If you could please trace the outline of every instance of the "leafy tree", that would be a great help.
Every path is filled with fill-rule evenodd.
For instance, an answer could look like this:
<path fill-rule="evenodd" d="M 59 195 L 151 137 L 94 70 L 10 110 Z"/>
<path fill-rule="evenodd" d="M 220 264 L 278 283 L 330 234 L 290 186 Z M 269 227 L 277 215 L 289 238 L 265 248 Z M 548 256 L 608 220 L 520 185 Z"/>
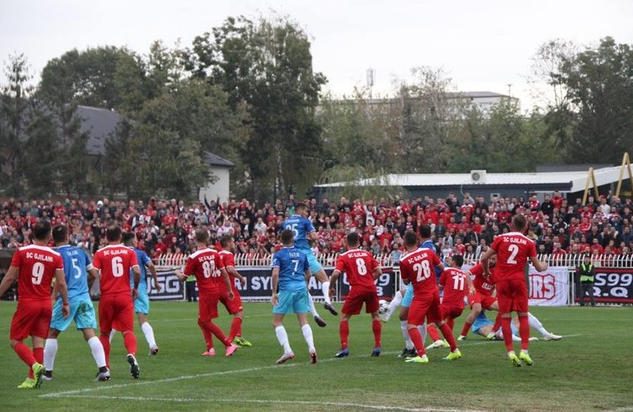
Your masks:
<path fill-rule="evenodd" d="M 633 144 L 633 50 L 629 44 L 617 44 L 613 38 L 605 37 L 596 48 L 588 47 L 579 52 L 570 52 L 561 41 L 548 44 L 553 53 L 549 57 L 556 65 L 549 74 L 549 84 L 564 91 L 564 96 L 556 106 L 551 106 L 546 118 L 553 128 L 560 130 L 561 146 L 564 150 L 566 160 L 570 162 L 610 162 L 617 163 L 621 160 L 623 152 L 628 150 Z"/>
<path fill-rule="evenodd" d="M 28 61 L 24 54 L 10 56 L 4 71 L 8 84 L 2 88 L 2 94 L 0 102 L 0 143 L 6 162 L 0 168 L 7 193 L 11 195 L 19 195 L 24 189 L 25 180 L 23 160 L 27 153 L 23 143 L 26 139 L 26 122 L 30 109 L 29 99 L 33 90 L 29 83 L 32 78 Z"/>
<path fill-rule="evenodd" d="M 427 67 L 418 67 L 411 70 L 415 80 L 410 84 L 403 84 L 399 92 L 402 114 L 400 137 L 400 144 L 402 156 L 403 169 L 410 173 L 420 172 L 439 173 L 446 171 L 449 166 L 452 149 L 461 133 L 464 124 L 463 119 L 470 103 L 452 91 L 451 80 L 440 70 Z"/>
<path fill-rule="evenodd" d="M 269 21 L 263 19 L 253 22 L 243 17 L 230 17 L 220 26 L 194 40 L 192 49 L 185 52 L 186 62 L 185 66 L 195 76 L 221 86 L 228 94 L 228 101 L 233 110 L 243 106 L 247 113 L 249 137 L 248 144 L 243 146 L 240 154 L 248 169 L 247 173 L 252 197 L 261 198 L 268 187 L 277 187 L 282 197 L 292 186 L 307 188 L 314 182 L 310 165 L 318 164 L 321 157 L 320 127 L 314 118 L 320 91 L 326 80 L 322 74 L 313 72 L 309 40 L 307 35 L 296 23 L 280 18 Z"/>

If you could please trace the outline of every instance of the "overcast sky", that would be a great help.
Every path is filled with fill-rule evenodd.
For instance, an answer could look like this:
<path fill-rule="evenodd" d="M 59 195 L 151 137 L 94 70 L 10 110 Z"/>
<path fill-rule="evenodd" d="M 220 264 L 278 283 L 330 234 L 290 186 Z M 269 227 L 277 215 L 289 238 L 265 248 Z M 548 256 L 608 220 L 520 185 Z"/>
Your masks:
<path fill-rule="evenodd" d="M 355 86 L 364 87 L 368 68 L 376 69 L 374 95 L 392 93 L 394 79 L 409 79 L 411 67 L 426 66 L 443 69 L 456 88 L 462 91 L 489 91 L 513 95 L 521 98 L 524 109 L 537 101 L 531 99 L 527 84 L 532 58 L 539 46 L 549 40 L 560 38 L 584 45 L 594 45 L 606 36 L 611 36 L 619 43 L 633 44 L 633 0 L 537 0 L 523 1 L 501 0 L 357 0 L 180 0 L 176 1 L 158 0 L 2 0 L 0 11 L 0 60 L 6 63 L 10 54 L 24 53 L 29 60 L 37 80 L 47 61 L 69 50 L 109 45 L 126 46 L 140 53 L 146 53 L 152 41 L 161 40 L 172 47 L 179 38 L 183 46 L 190 45 L 194 37 L 219 25 L 229 16 L 271 16 L 271 10 L 293 19 L 311 35 L 314 70 L 323 72 L 329 80 L 327 88 L 337 95 L 351 94 Z M 3 74 L 0 82 L 6 82 Z"/>

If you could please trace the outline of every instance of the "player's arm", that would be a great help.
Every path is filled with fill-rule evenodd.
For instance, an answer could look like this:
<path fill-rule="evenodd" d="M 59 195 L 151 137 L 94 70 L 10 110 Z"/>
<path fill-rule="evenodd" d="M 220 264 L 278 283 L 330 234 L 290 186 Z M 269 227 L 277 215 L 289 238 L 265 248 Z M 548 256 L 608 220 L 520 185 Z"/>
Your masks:
<path fill-rule="evenodd" d="M 312 231 L 307 233 L 307 237 L 312 241 L 317 241 L 319 237 L 316 231 Z"/>
<path fill-rule="evenodd" d="M 536 256 L 532 256 L 531 255 L 530 260 L 537 271 L 542 272 L 546 270 L 547 270 L 548 266 L 547 262 L 543 262 L 539 260 Z"/>
<path fill-rule="evenodd" d="M 489 249 L 482 255 L 481 259 L 481 263 L 484 270 L 484 274 L 488 277 L 490 276 L 489 265 L 489 259 L 497 253 L 496 249 L 491 248 L 487 248 Z"/>
<path fill-rule="evenodd" d="M 88 291 L 90 292 L 99 274 L 99 271 L 95 268 L 93 267 L 87 270 L 88 276 Z"/>
<path fill-rule="evenodd" d="M 330 277 L 330 286 L 329 293 L 330 291 L 330 296 L 333 296 L 335 294 L 336 288 L 335 290 L 336 283 L 341 273 L 341 271 L 337 269 L 335 269 Z"/>
<path fill-rule="evenodd" d="M 185 274 L 184 274 L 182 270 L 180 269 L 176 269 L 174 272 L 175 276 L 182 282 L 183 282 L 190 276 Z"/>
<path fill-rule="evenodd" d="M 158 291 L 162 290 L 161 289 L 160 285 L 158 282 L 158 280 L 156 268 L 153 262 L 152 262 L 150 258 L 146 265 L 150 272 L 153 280 L 153 288 Z"/>
<path fill-rule="evenodd" d="M 2 280 L 0 284 L 0 296 L 1 298 L 12 285 L 17 278 L 19 273 L 19 268 L 11 265 L 9 269 Z"/>
<path fill-rule="evenodd" d="M 63 269 L 55 269 L 55 278 L 56 282 L 55 287 L 59 293 L 62 299 L 62 313 L 64 317 L 68 317 L 70 313 L 69 307 L 67 286 Z"/>
<path fill-rule="evenodd" d="M 133 287 L 132 294 L 135 300 L 138 296 L 138 288 L 140 281 L 140 275 L 141 277 L 140 270 L 138 264 L 136 264 L 132 266 L 133 278 Z"/>
<path fill-rule="evenodd" d="M 230 301 L 234 298 L 234 294 L 231 287 L 231 283 L 230 278 L 225 268 L 223 267 L 221 268 L 220 269 L 220 275 L 222 276 L 226 286 L 227 290 L 227 295 Z"/>
<path fill-rule="evenodd" d="M 273 267 L 272 272 L 272 291 L 271 302 L 275 307 L 278 303 L 278 299 L 277 294 L 279 278 L 279 267 Z"/>
<path fill-rule="evenodd" d="M 225 268 L 228 274 L 238 279 L 239 282 L 244 286 L 246 283 L 246 279 L 238 272 L 234 266 L 226 266 Z"/>
<path fill-rule="evenodd" d="M 372 272 L 372 276 L 374 280 L 378 279 L 382 274 L 382 271 L 380 267 L 378 265 Z"/>
<path fill-rule="evenodd" d="M 471 277 L 471 273 L 468 271 L 466 271 L 465 274 L 465 281 L 467 286 L 469 290 L 469 294 L 473 296 L 476 292 L 476 288 L 475 290 L 474 284 Z"/>

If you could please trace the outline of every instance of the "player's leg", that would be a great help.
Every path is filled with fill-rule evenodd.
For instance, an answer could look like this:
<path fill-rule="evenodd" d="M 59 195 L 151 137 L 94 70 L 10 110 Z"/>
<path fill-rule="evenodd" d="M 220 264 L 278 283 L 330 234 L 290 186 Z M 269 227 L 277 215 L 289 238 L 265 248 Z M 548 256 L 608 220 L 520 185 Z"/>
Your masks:
<path fill-rule="evenodd" d="M 224 303 L 227 308 L 227 310 L 233 317 L 230 328 L 229 339 L 230 340 L 239 346 L 246 347 L 252 347 L 251 343 L 242 337 L 242 327 L 244 314 L 241 296 L 236 288 L 233 288 L 234 298 Z"/>
<path fill-rule="evenodd" d="M 207 305 L 205 305 L 206 312 L 205 316 L 208 320 L 207 325 L 208 328 L 212 333 L 215 336 L 225 345 L 226 349 L 225 356 L 232 356 L 239 347 L 233 344 L 231 340 L 227 337 L 219 326 L 212 321 L 218 317 L 217 303 L 218 304 L 220 298 L 220 294 L 212 294 L 207 297 Z"/>
<path fill-rule="evenodd" d="M 407 362 L 422 363 L 428 363 L 428 359 L 426 355 L 425 349 L 422 338 L 417 325 L 424 323 L 428 306 L 428 302 L 416 301 L 415 299 L 411 304 L 411 306 L 408 311 L 407 322 L 408 333 L 416 351 L 416 356 L 407 358 Z"/>
<path fill-rule="evenodd" d="M 325 300 L 324 307 L 328 311 L 333 315 L 337 317 L 338 313 L 332 304 L 329 294 L 330 282 L 328 277 L 325 271 L 314 255 L 310 251 L 308 254 L 308 259 L 310 266 L 310 270 L 314 275 L 316 279 L 321 283 L 321 289 Z"/>
<path fill-rule="evenodd" d="M 61 332 L 58 329 L 51 328 L 45 343 L 43 364 L 45 368 L 43 379 L 49 381 L 53 379 L 53 374 L 54 364 L 56 356 L 58 349 L 58 342 L 57 338 Z"/>
<path fill-rule="evenodd" d="M 323 327 L 327 326 L 326 322 L 321 318 L 314 304 L 314 301 L 312 296 L 308 293 L 309 297 L 309 310 L 310 312 L 313 316 L 315 322 L 319 327 Z"/>
<path fill-rule="evenodd" d="M 127 296 L 121 295 L 116 298 L 117 305 L 116 314 L 116 323 L 118 327 L 120 327 L 123 338 L 123 342 L 127 352 L 126 359 L 130 367 L 130 374 L 134 379 L 138 379 L 140 376 L 140 368 L 136 357 L 137 347 L 137 340 L 135 334 L 133 333 L 134 317 L 134 304 Z"/>
<path fill-rule="evenodd" d="M 405 295 L 406 289 L 407 288 L 403 288 L 396 292 L 394 297 L 390 302 L 386 313 L 380 316 L 383 322 L 387 322 L 390 318 L 395 310 L 399 307 Z"/>
<path fill-rule="evenodd" d="M 110 374 L 109 370 L 106 365 L 105 354 L 101 341 L 97 337 L 93 328 L 86 328 L 82 330 L 83 336 L 91 350 L 92 355 L 98 368 L 98 370 L 95 381 L 105 381 L 110 379 Z"/>
<path fill-rule="evenodd" d="M 370 356 L 375 357 L 380 356 L 381 352 L 382 352 L 381 347 L 382 325 L 378 311 L 380 306 L 378 296 L 376 292 L 369 292 L 371 293 L 366 293 L 364 298 L 365 304 L 365 308 L 366 312 L 370 314 L 372 319 L 372 331 L 374 338 L 374 347 Z"/>
<path fill-rule="evenodd" d="M 47 338 L 45 343 L 43 365 L 44 363 L 45 371 L 43 378 L 45 380 L 52 380 L 53 376 L 53 371 L 56 354 L 58 350 L 58 342 L 57 338 L 61 332 L 66 330 L 73 320 L 76 318 L 79 305 L 77 301 L 71 301 L 69 307 L 70 314 L 66 318 L 62 312 L 62 304 L 61 300 L 57 300 L 53 306 L 50 327 Z"/>
<path fill-rule="evenodd" d="M 512 317 L 511 312 L 513 305 L 511 286 L 507 286 L 509 282 L 501 282 L 497 284 L 497 292 L 499 312 L 501 316 L 501 327 L 503 334 L 504 344 L 509 358 L 513 365 L 520 367 L 522 363 L 515 353 L 513 345 L 511 325 Z"/>
<path fill-rule="evenodd" d="M 295 357 L 290 345 L 285 327 L 283 325 L 283 320 L 286 314 L 292 310 L 291 294 L 289 292 L 281 291 L 278 294 L 279 301 L 277 305 L 273 307 L 273 318 L 272 323 L 275 333 L 277 339 L 284 352 L 282 356 L 276 361 L 277 364 L 281 364 Z"/>
<path fill-rule="evenodd" d="M 297 314 L 298 321 L 301 327 L 302 333 L 307 344 L 310 356 L 310 361 L 312 364 L 316 364 L 318 360 L 314 342 L 312 330 L 307 320 L 307 314 L 309 306 L 309 294 L 307 290 L 304 291 L 293 293 L 292 304 L 292 311 Z"/>
<path fill-rule="evenodd" d="M 530 327 L 538 331 L 542 335 L 545 340 L 560 340 L 563 336 L 553 334 L 546 329 L 542 324 L 538 318 L 537 318 L 528 311 L 528 320 Z"/>
<path fill-rule="evenodd" d="M 345 300 L 342 309 L 341 307 L 342 316 L 339 324 L 340 350 L 335 355 L 336 358 L 341 358 L 349 355 L 348 341 L 349 333 L 349 320 L 352 315 L 360 313 L 359 304 L 362 308 L 362 301 L 359 302 L 358 297 L 354 291 L 352 290 L 349 295 Z"/>
<path fill-rule="evenodd" d="M 151 325 L 148 321 L 148 317 L 150 306 L 149 297 L 147 293 L 140 293 L 134 301 L 134 309 L 137 315 L 138 321 L 147 343 L 149 347 L 149 355 L 154 356 L 158 353 L 159 349 L 155 339 L 153 327 Z"/>
<path fill-rule="evenodd" d="M 466 318 L 458 340 L 465 340 L 469 331 L 476 319 L 482 311 L 481 299 L 481 295 L 477 293 L 473 295 L 469 295 L 468 300 L 471 311 Z"/>

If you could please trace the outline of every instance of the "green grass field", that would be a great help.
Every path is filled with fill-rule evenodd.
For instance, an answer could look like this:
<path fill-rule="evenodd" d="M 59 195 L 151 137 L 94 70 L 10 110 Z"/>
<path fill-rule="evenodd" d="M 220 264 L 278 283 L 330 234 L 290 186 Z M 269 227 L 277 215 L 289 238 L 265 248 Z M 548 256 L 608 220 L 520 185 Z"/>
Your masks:
<path fill-rule="evenodd" d="M 79 332 L 70 330 L 60 336 L 54 379 L 37 390 L 19 390 L 15 387 L 25 378 L 26 368 L 8 345 L 10 319 L 16 307 L 13 302 L 1 302 L 0 307 L 0 335 L 5 342 L 0 351 L 0 411 L 50 410 L 55 411 L 195 411 L 203 410 L 340 411 L 344 410 L 421 411 L 633 411 L 633 308 L 533 308 L 533 312 L 550 331 L 566 336 L 559 342 L 534 342 L 529 350 L 536 363 L 533 367 L 513 368 L 507 361 L 502 343 L 486 341 L 474 336 L 461 344 L 463 359 L 450 363 L 441 360 L 447 349 L 429 350 L 430 363 L 425 365 L 407 364 L 396 356 L 403 347 L 398 321 L 393 319 L 383 327 L 383 357 L 369 358 L 373 344 L 369 315 L 354 317 L 351 322 L 350 357 L 343 359 L 332 358 L 339 346 L 337 319 L 322 311 L 329 325 L 324 329 L 312 324 L 320 360 L 318 365 L 309 365 L 307 350 L 295 318 L 287 318 L 286 326 L 296 358 L 281 367 L 273 363 L 282 353 L 271 327 L 270 304 L 247 304 L 244 337 L 252 341 L 254 347 L 240 349 L 233 357 L 225 358 L 220 344 L 217 357 L 201 357 L 204 346 L 196 321 L 197 305 L 183 302 L 154 302 L 150 316 L 161 351 L 157 357 L 148 357 L 144 337 L 137 331 L 141 380 L 130 379 L 121 336 L 115 337 L 111 358 L 112 379 L 108 382 L 93 382 L 96 366 Z M 218 322 L 226 332 L 231 318 L 223 314 Z"/>

